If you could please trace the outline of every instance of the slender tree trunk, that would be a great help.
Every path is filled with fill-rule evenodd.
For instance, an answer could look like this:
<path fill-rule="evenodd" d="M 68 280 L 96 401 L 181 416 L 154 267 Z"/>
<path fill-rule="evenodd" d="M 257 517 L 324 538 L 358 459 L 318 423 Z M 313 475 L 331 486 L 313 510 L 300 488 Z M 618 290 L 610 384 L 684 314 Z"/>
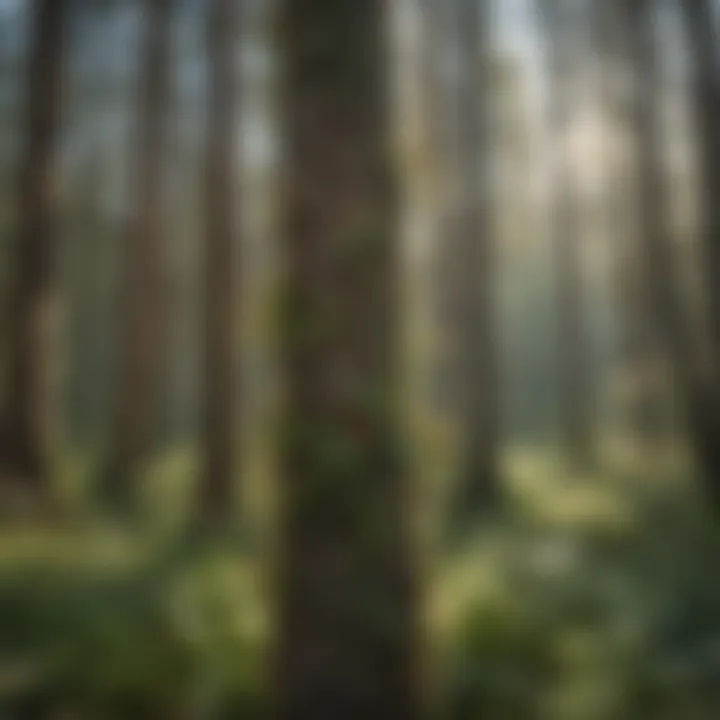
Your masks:
<path fill-rule="evenodd" d="M 52 450 L 52 394 L 51 361 L 53 353 L 52 328 L 56 291 L 54 274 L 52 237 L 57 205 L 56 164 L 58 137 L 60 128 L 62 71 L 68 6 L 66 0 L 35 0 L 30 3 L 31 41 L 25 121 L 26 134 L 18 184 L 18 225 L 14 249 L 14 291 L 10 299 L 8 336 L 9 358 L 4 435 L 0 449 L 2 459 L 0 471 L 38 489 L 48 484 Z"/>
<path fill-rule="evenodd" d="M 648 281 L 648 267 L 643 256 L 638 229 L 638 203 L 637 142 L 616 147 L 617 137 L 632 138 L 633 121 L 629 90 L 633 72 L 632 50 L 627 19 L 626 0 L 606 0 L 595 5 L 595 22 L 601 71 L 601 100 L 607 125 L 612 138 L 605 148 L 608 158 L 605 192 L 605 222 L 606 236 L 613 243 L 615 262 L 616 314 L 618 321 L 617 354 L 619 379 L 636 389 L 623 405 L 633 439 L 651 443 L 659 439 L 658 409 L 662 402 L 656 382 L 648 381 L 654 368 L 664 360 L 658 340 Z"/>
<path fill-rule="evenodd" d="M 462 155 L 458 133 L 460 112 L 460 79 L 457 74 L 448 72 L 448 66 L 460 67 L 460 50 L 457 36 L 459 8 L 457 0 L 426 0 L 423 7 L 426 35 L 431 41 L 432 56 L 427 60 L 433 72 L 428 82 L 430 89 L 429 96 L 433 98 L 431 128 L 438 151 L 439 182 L 441 197 L 439 204 L 436 231 L 440 239 L 435 246 L 433 297 L 440 342 L 437 351 L 437 378 L 434 387 L 438 410 L 462 426 L 461 399 L 463 395 L 464 378 L 460 378 L 459 357 L 459 319 L 458 266 L 462 264 L 458 245 L 462 236 L 457 230 L 460 203 L 459 196 L 461 182 L 459 166 Z"/>
<path fill-rule="evenodd" d="M 132 206 L 126 243 L 124 302 L 125 312 L 117 389 L 117 407 L 105 491 L 107 501 L 125 506 L 130 500 L 133 481 L 148 453 L 157 430 L 158 408 L 163 378 L 164 352 L 166 345 L 166 304 L 167 282 L 164 269 L 165 212 L 164 199 L 165 142 L 167 135 L 171 94 L 171 23 L 175 0 L 148 0 L 145 4 L 145 23 L 138 94 L 137 131 L 131 193 Z"/>
<path fill-rule="evenodd" d="M 716 384 L 720 379 L 720 53 L 717 46 L 718 38 L 712 3 L 707 0 L 680 3 L 694 65 L 691 91 L 696 132 L 699 146 L 699 158 L 701 178 L 702 208 L 701 244 L 706 272 L 707 309 L 711 319 L 713 372 Z"/>
<path fill-rule="evenodd" d="M 693 345 L 686 320 L 676 274 L 670 220 L 667 210 L 667 187 L 665 181 L 661 124 L 661 111 L 658 89 L 659 84 L 656 43 L 651 20 L 654 4 L 651 0 L 638 0 L 628 4 L 627 17 L 632 31 L 631 44 L 633 51 L 635 104 L 633 110 L 634 132 L 638 147 L 641 240 L 653 307 L 658 329 L 663 335 L 663 342 L 670 356 L 675 374 L 682 382 L 682 389 L 686 390 L 692 383 L 693 373 L 690 349 Z"/>
<path fill-rule="evenodd" d="M 70 351 L 63 392 L 68 407 L 65 437 L 77 447 L 88 447 L 98 442 L 100 438 L 98 419 L 103 417 L 104 380 L 107 367 L 107 346 L 106 319 L 108 311 L 106 290 L 111 263 L 107 250 L 116 238 L 111 237 L 111 227 L 104 216 L 102 208 L 103 168 L 94 157 L 81 171 L 76 191 L 78 196 L 77 203 L 71 210 L 73 220 L 67 245 L 63 282 L 69 295 L 68 320 L 65 327 L 65 341 Z"/>
<path fill-rule="evenodd" d="M 706 367 L 702 367 L 696 402 L 690 419 L 695 436 L 696 450 L 715 501 L 715 506 L 720 512 L 720 71 L 715 16 L 710 0 L 695 0 L 680 3 L 694 64 L 694 75 L 691 89 L 698 142 L 702 199 L 701 245 L 705 270 L 706 309 L 710 320 L 709 326 L 711 338 L 710 361 Z"/>
<path fill-rule="evenodd" d="M 585 468 L 591 464 L 594 451 L 590 399 L 590 375 L 589 352 L 583 312 L 585 308 L 580 254 L 580 223 L 576 201 L 573 197 L 571 173 L 567 173 L 567 169 L 560 169 L 556 180 L 560 188 L 557 197 L 555 236 L 557 308 L 560 376 L 559 381 L 561 424 L 567 451 L 572 462 L 577 468 Z"/>
<path fill-rule="evenodd" d="M 658 90 L 657 49 L 651 19 L 656 7 L 651 0 L 643 0 L 629 7 L 629 17 L 632 24 L 637 86 L 636 129 L 640 151 L 642 237 L 657 326 L 672 366 L 678 387 L 683 399 L 690 438 L 698 461 L 705 475 L 707 493 L 715 509 L 720 508 L 720 419 L 716 385 L 697 362 L 696 342 L 690 331 L 690 324 L 680 295 L 673 251 L 670 219 L 667 215 L 668 199 L 664 178 Z"/>
<path fill-rule="evenodd" d="M 208 33 L 209 73 L 209 111 L 207 125 L 205 196 L 205 306 L 204 329 L 205 372 L 203 437 L 204 441 L 204 475 L 201 481 L 201 507 L 205 519 L 215 524 L 228 517 L 234 498 L 235 444 L 237 440 L 236 412 L 236 339 L 237 334 L 235 280 L 237 276 L 236 223 L 237 195 L 235 181 L 238 82 L 237 61 L 240 4 L 238 0 L 214 0 L 210 11 Z"/>
<path fill-rule="evenodd" d="M 408 720 L 420 716 L 415 674 L 417 601 L 411 544 L 409 491 L 397 435 L 393 397 L 398 338 L 398 247 L 386 84 L 385 45 L 387 3 L 382 0 L 281 0 L 280 23 L 284 78 L 283 105 L 285 162 L 283 223 L 286 278 L 282 336 L 287 408 L 282 449 L 281 532 L 279 580 L 278 713 L 280 718 L 388 718 Z"/>
<path fill-rule="evenodd" d="M 564 12 L 555 0 L 548 0 L 543 4 L 544 22 L 550 46 L 550 128 L 553 137 L 552 182 L 553 194 L 553 225 L 557 300 L 560 420 L 563 435 L 570 458 L 579 468 L 588 467 L 594 456 L 589 339 L 586 326 L 582 271 L 581 234 L 581 220 L 576 189 L 577 181 L 567 147 L 567 134 L 572 118 L 572 91 L 575 85 L 572 63 L 576 60 L 567 45 L 573 29 L 566 26 Z"/>
<path fill-rule="evenodd" d="M 488 50 L 488 31 L 487 4 L 477 0 L 458 0 L 455 5 L 460 74 L 457 96 L 457 144 L 456 153 L 458 180 L 453 234 L 450 251 L 455 257 L 450 262 L 453 273 L 455 308 L 453 314 L 452 338 L 457 364 L 458 399 L 461 419 L 461 438 L 458 485 L 452 509 L 451 524 L 464 524 L 494 504 L 498 496 L 499 378 L 496 335 L 491 210 L 489 187 L 490 167 L 489 116 L 486 110 Z"/>

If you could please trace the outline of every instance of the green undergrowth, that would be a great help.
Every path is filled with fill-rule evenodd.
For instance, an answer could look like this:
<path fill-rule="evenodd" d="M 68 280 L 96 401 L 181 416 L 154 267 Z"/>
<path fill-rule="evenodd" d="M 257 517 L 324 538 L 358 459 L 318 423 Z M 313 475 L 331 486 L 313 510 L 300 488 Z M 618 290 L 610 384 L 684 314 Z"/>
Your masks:
<path fill-rule="evenodd" d="M 433 558 L 426 615 L 443 718 L 451 720 L 690 720 L 720 717 L 720 577 L 716 571 L 720 534 L 689 464 L 675 451 L 636 457 L 611 453 L 585 472 L 570 471 L 553 451 L 517 448 L 508 457 L 505 470 L 506 502 L 501 515 L 478 526 L 461 546 Z M 75 718 L 79 720 L 147 718 L 263 718 L 271 693 L 266 672 L 269 637 L 268 557 L 244 536 L 206 538 L 182 532 L 182 518 L 190 505 L 193 462 L 190 453 L 175 453 L 159 462 L 141 500 L 141 522 L 131 527 L 98 519 L 77 489 L 67 521 L 51 525 L 17 523 L 0 526 L 0 715 L 15 718 Z"/>

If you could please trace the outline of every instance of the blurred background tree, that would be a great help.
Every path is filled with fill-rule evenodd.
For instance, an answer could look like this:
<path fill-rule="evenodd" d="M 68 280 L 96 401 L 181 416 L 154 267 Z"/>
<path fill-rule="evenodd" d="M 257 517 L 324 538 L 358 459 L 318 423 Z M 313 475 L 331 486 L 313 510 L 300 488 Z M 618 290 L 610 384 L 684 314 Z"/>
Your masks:
<path fill-rule="evenodd" d="M 53 385 L 51 357 L 55 354 L 53 326 L 57 317 L 56 280 L 52 259 L 55 254 L 53 238 L 58 208 L 59 190 L 56 172 L 62 104 L 62 73 L 65 55 L 65 40 L 68 9 L 66 2 L 39 2 L 33 3 L 30 11 L 31 43 L 27 74 L 27 94 L 24 118 L 26 133 L 17 183 L 18 208 L 13 253 L 12 289 L 9 294 L 6 344 L 8 357 L 5 409 L 0 446 L 4 476 L 15 478 L 16 483 L 31 491 L 35 501 L 48 494 L 53 450 Z"/>

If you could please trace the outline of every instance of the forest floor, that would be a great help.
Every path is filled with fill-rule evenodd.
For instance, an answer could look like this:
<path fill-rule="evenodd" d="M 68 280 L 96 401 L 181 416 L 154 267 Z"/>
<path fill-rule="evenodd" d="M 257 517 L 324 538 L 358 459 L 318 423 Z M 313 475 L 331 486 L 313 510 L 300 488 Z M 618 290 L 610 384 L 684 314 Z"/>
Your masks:
<path fill-rule="evenodd" d="M 509 456 L 506 475 L 508 506 L 500 517 L 484 524 L 458 550 L 433 556 L 427 612 L 445 718 L 466 718 L 576 720 L 689 720 L 720 716 L 720 578 L 717 572 L 720 533 L 696 488 L 687 462 L 675 451 L 637 457 L 617 452 L 582 476 L 567 471 L 555 452 L 519 448 Z M 193 708 L 194 717 L 262 717 L 264 653 L 268 645 L 268 565 L 265 547 L 248 549 L 247 537 L 195 544 L 177 535 L 188 458 L 174 457 L 164 461 L 145 499 L 147 509 L 162 508 L 155 522 L 132 528 L 101 522 L 80 502 L 73 521 L 55 526 L 5 524 L 0 530 L 0 708 L 16 718 L 42 707 L 67 710 L 72 718 L 159 717 Z"/>

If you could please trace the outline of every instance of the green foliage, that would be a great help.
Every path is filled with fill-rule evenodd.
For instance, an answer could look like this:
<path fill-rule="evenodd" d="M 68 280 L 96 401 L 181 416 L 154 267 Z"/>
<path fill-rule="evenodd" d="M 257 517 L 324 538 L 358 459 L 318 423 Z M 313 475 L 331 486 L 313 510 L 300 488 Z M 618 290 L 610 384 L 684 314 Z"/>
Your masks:
<path fill-rule="evenodd" d="M 572 478 L 554 453 L 515 449 L 507 460 L 508 506 L 503 516 L 485 524 L 460 550 L 439 558 L 432 578 L 428 618 L 436 653 L 434 665 L 442 689 L 443 717 L 449 720 L 667 720 L 717 717 L 720 706 L 720 580 L 715 572 L 720 540 L 713 518 L 693 490 L 693 475 L 681 453 L 670 450 L 632 461 L 614 451 L 594 474 Z M 192 453 L 173 453 L 157 464 L 144 498 L 150 507 L 172 507 L 160 533 L 153 527 L 128 532 L 97 523 L 57 528 L 0 529 L 0 710 L 12 717 L 44 717 L 66 712 L 77 718 L 236 717 L 265 717 L 264 661 L 269 637 L 267 610 L 256 560 L 232 540 L 190 541 L 179 536 Z M 383 602 L 358 588 L 358 611 L 370 613 L 384 633 L 403 625 Z M 326 449 L 330 476 L 355 462 L 341 445 Z M 379 538 L 389 519 L 381 516 L 369 537 Z M 74 457 L 67 467 L 67 476 L 88 464 Z"/>
<path fill-rule="evenodd" d="M 720 549 L 720 537 L 711 515 L 693 493 L 692 471 L 687 466 L 680 473 L 666 455 L 653 462 L 609 464 L 595 476 L 579 479 L 565 478 L 557 459 L 528 456 L 514 461 L 511 485 L 517 507 L 513 517 L 479 533 L 474 544 L 459 557 L 441 562 L 433 605 L 433 621 L 440 645 L 446 704 L 452 718 L 600 720 L 716 717 L 720 711 L 720 582 L 714 569 Z"/>
<path fill-rule="evenodd" d="M 22 712 L 29 704 L 78 713 L 78 717 L 159 717 L 195 709 L 204 717 L 222 717 L 224 712 L 251 718 L 261 716 L 262 665 L 260 655 L 265 629 L 259 599 L 255 595 L 258 583 L 246 560 L 230 547 L 185 545 L 151 549 L 118 537 L 113 540 L 97 530 L 84 541 L 105 548 L 93 558 L 68 544 L 68 556 L 46 550 L 56 541 L 50 534 L 35 543 L 34 551 L 21 562 L 5 563 L 0 574 L 0 611 L 4 628 L 0 642 L 0 708 L 8 712 Z M 18 554 L 24 542 L 5 533 L 3 546 L 17 542 Z M 125 558 L 120 561 L 111 545 L 121 544 Z"/>
<path fill-rule="evenodd" d="M 452 659 L 445 670 L 449 675 L 450 714 L 454 718 L 500 717 L 505 718 L 530 718 L 534 716 L 530 711 L 544 689 L 553 678 L 554 660 L 550 651 L 551 641 L 546 628 L 526 613 L 532 608 L 479 604 L 472 607 L 468 613 L 459 623 Z"/>

